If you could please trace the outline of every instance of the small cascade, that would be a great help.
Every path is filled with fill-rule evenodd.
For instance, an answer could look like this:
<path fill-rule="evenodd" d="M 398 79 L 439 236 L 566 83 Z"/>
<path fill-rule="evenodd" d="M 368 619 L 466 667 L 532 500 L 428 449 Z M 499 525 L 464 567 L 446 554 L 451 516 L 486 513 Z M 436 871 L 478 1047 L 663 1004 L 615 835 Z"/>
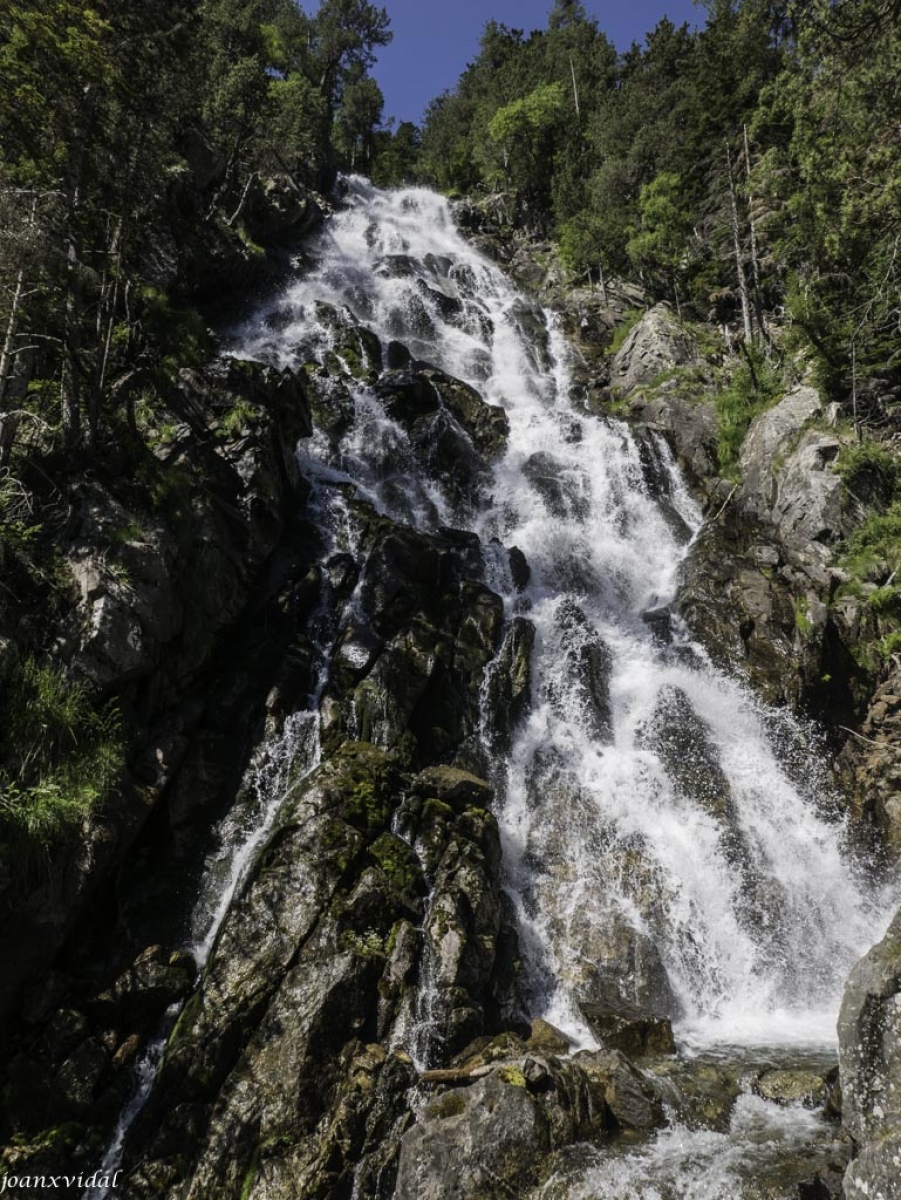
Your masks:
<path fill-rule="evenodd" d="M 147 1103 L 158 1071 L 162 1062 L 167 1040 L 180 1010 L 181 1005 L 172 1005 L 165 1014 L 160 1031 L 145 1047 L 133 1069 L 134 1090 L 130 1099 L 122 1111 L 98 1172 L 104 1178 L 114 1177 L 121 1164 L 128 1133 Z M 109 1187 L 89 1187 L 83 1194 L 82 1200 L 106 1200 L 111 1193 Z"/>
<path fill-rule="evenodd" d="M 258 747 L 247 770 L 238 797 L 216 831 L 216 849 L 207 862 L 190 917 L 184 949 L 191 953 L 200 972 L 207 963 L 221 925 L 257 854 L 266 841 L 288 790 L 316 767 L 319 760 L 318 717 L 315 710 L 288 715 L 280 729 Z M 100 1170 L 104 1177 L 112 1176 L 122 1163 L 128 1134 L 149 1100 L 165 1052 L 166 1044 L 184 1004 L 175 1004 L 166 1011 L 159 1031 L 144 1049 L 133 1070 L 133 1094 L 120 1115 Z M 107 1188 L 90 1188 L 81 1200 L 106 1200 L 111 1193 Z"/>
<path fill-rule="evenodd" d="M 238 799 L 220 823 L 216 836 L 217 847 L 207 863 L 191 918 L 188 949 L 200 970 L 206 965 L 216 937 L 232 902 L 257 854 L 269 836 L 285 795 L 291 786 L 311 772 L 319 762 L 318 716 L 316 709 L 289 714 L 278 732 L 258 749 L 247 771 Z"/>

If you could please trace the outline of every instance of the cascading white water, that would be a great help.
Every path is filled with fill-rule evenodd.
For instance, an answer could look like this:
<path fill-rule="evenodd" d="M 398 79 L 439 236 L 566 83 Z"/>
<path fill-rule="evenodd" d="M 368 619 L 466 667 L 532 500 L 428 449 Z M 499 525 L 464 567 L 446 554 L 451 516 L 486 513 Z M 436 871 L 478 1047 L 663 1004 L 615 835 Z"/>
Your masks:
<path fill-rule="evenodd" d="M 646 1200 L 732 1200 L 749 1193 L 757 1198 L 797 1195 L 797 1186 L 788 1194 L 780 1188 L 780 1168 L 786 1163 L 803 1161 L 809 1146 L 829 1141 L 828 1125 L 820 1115 L 799 1106 L 784 1110 L 748 1093 L 738 1097 L 728 1132 L 693 1129 L 676 1122 L 642 1148 L 623 1153 L 589 1152 L 568 1170 L 556 1171 L 547 1183 L 530 1194 L 529 1200 Z"/>
<path fill-rule="evenodd" d="M 508 614 L 523 613 L 536 625 L 531 711 L 499 773 L 505 787 L 500 812 L 507 880 L 518 910 L 533 1009 L 590 1043 L 576 1000 L 597 931 L 622 922 L 655 944 L 682 1016 L 679 1033 L 687 1043 L 831 1043 L 841 984 L 855 958 L 881 934 L 889 905 L 870 897 L 844 852 L 843 831 L 814 758 L 791 773 L 769 743 L 769 716 L 740 684 L 714 669 L 676 621 L 669 646 L 657 639 L 641 615 L 672 600 L 680 562 L 701 519 L 663 444 L 652 443 L 659 485 L 649 485 L 640 447 L 624 422 L 582 415 L 572 403 L 567 349 L 551 317 L 534 313 L 501 273 L 457 232 L 448 201 L 424 189 L 381 192 L 357 178 L 348 182 L 347 206 L 328 225 L 316 248 L 317 266 L 276 304 L 241 332 L 241 352 L 292 367 L 329 350 L 333 342 L 321 305 L 347 310 L 386 344 L 398 338 L 418 357 L 475 386 L 487 401 L 505 408 L 511 426 L 507 452 L 494 471 L 491 499 L 475 512 L 453 507 L 417 459 L 403 429 L 390 420 L 370 388 L 353 385 L 354 423 L 338 447 L 317 434 L 310 452 L 333 481 L 351 482 L 389 516 L 423 526 L 454 523 L 523 550 L 533 573 L 520 595 L 493 552 L 485 554 L 491 579 L 504 594 Z M 700 731 L 715 762 L 718 797 L 679 786 L 660 751 L 675 705 Z M 607 715 L 600 715 L 583 668 L 592 655 L 605 666 Z"/>

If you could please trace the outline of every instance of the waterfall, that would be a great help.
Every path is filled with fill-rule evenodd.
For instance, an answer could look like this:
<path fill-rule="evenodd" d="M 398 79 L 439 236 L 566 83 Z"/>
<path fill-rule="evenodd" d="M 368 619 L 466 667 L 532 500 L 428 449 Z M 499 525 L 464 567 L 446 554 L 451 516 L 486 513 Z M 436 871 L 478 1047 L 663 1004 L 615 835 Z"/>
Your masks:
<path fill-rule="evenodd" d="M 742 684 L 718 671 L 666 607 L 674 598 L 679 567 L 702 520 L 663 442 L 638 439 L 623 421 L 582 413 L 575 402 L 568 350 L 552 316 L 522 297 L 499 270 L 460 235 L 447 200 L 423 188 L 383 192 L 352 178 L 343 208 L 313 248 L 314 268 L 240 332 L 240 353 L 295 367 L 336 350 L 335 333 L 323 314 L 337 311 L 375 332 L 383 348 L 398 339 L 417 357 L 477 388 L 486 401 L 505 409 L 510 427 L 508 446 L 479 504 L 453 498 L 432 478 L 403 428 L 390 418 L 373 388 L 353 382 L 353 420 L 340 442 L 318 431 L 310 450 L 320 472 L 357 491 L 390 517 L 428 529 L 451 523 L 480 535 L 489 579 L 504 597 L 508 616 L 521 615 L 533 623 L 532 704 L 505 763 L 496 765 L 506 880 L 518 914 L 532 1014 L 546 1016 L 587 1046 L 594 1040 L 584 1018 L 586 997 L 610 980 L 596 971 L 631 955 L 632 976 L 616 980 L 619 990 L 659 1002 L 677 1017 L 681 1041 L 691 1044 L 831 1044 L 842 980 L 888 916 L 888 906 L 869 895 L 846 855 L 844 828 L 816 753 L 791 763 L 774 749 L 769 730 L 781 721 L 789 744 L 805 741 L 787 718 L 767 713 Z M 532 574 L 520 592 L 499 562 L 493 539 L 524 551 Z"/>
<path fill-rule="evenodd" d="M 486 714 L 482 741 L 496 788 L 505 884 L 517 918 L 528 1015 L 547 1018 L 583 1047 L 595 1046 L 594 1009 L 610 993 L 674 1020 L 678 1042 L 688 1053 L 719 1053 L 725 1047 L 831 1048 L 843 979 L 890 917 L 890 897 L 873 895 L 848 854 L 844 825 L 812 732 L 767 709 L 737 680 L 718 671 L 672 610 L 681 565 L 703 520 L 663 440 L 581 407 L 567 346 L 553 316 L 525 297 L 457 231 L 450 202 L 423 188 L 383 192 L 356 178 L 347 181 L 344 206 L 307 250 L 311 266 L 233 335 L 234 353 L 306 372 L 323 366 L 317 387 L 330 399 L 298 454 L 328 555 L 358 559 L 362 539 L 355 496 L 396 522 L 432 532 L 450 527 L 478 535 L 486 580 L 503 598 L 507 631 L 531 625 L 531 695 L 516 728 L 501 739 Z M 233 898 L 270 831 L 288 782 L 317 764 L 320 720 L 328 717 L 327 671 L 337 626 L 323 617 L 320 682 L 307 711 L 291 718 L 252 765 L 240 800 L 222 824 L 186 939 L 203 967 Z M 361 371 L 346 338 L 348 328 L 383 361 L 431 365 L 472 387 L 506 414 L 510 431 L 500 459 L 462 485 L 433 468 L 432 447 L 389 414 L 372 372 Z M 689 1132 L 676 1125 L 639 1155 L 602 1168 L 610 1196 L 636 1197 L 638 1183 L 678 1177 L 679 1195 L 695 1195 L 692 1172 L 719 1156 L 724 1180 L 731 1181 L 732 1157 L 722 1134 Z M 391 1037 L 422 1067 L 430 1064 L 435 1041 L 429 1025 L 438 1001 L 425 948 L 418 997 L 408 998 Z M 737 1107 L 733 1133 L 740 1143 L 769 1140 L 774 1121 L 787 1145 L 805 1141 L 813 1119 L 794 1113 L 784 1119 L 755 1097 L 745 1096 Z M 104 1166 L 118 1166 L 127 1133 L 152 1087 L 168 1027 L 142 1058 L 139 1091 L 124 1113 Z M 365 622 L 354 587 L 339 620 Z M 593 1164 L 569 1196 L 593 1195 Z"/>

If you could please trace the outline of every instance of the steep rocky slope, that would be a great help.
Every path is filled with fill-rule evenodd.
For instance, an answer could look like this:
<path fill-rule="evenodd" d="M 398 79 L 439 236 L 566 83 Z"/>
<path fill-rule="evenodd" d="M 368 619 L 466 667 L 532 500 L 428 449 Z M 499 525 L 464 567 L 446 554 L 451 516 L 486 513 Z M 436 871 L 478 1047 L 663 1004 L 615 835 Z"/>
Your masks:
<path fill-rule="evenodd" d="M 116 692 L 144 732 L 129 763 L 127 781 L 86 834 L 25 899 L 8 885 L 3 937 L 5 1030 L 4 1165 L 16 1176 L 98 1165 L 147 1048 L 162 1029 L 167 1046 L 152 1092 L 128 1131 L 123 1158 L 129 1197 L 249 1200 L 524 1196 L 579 1144 L 649 1136 L 673 1107 L 701 1130 L 724 1130 L 748 1081 L 745 1066 L 678 1065 L 671 1059 L 673 1006 L 648 942 L 614 926 L 590 945 L 595 964 L 578 981 L 603 1050 L 575 1052 L 568 1037 L 523 1013 L 517 921 L 502 883 L 495 763 L 528 713 L 535 624 L 528 611 L 505 612 L 497 577 L 521 591 L 530 576 L 524 555 L 433 519 L 424 529 L 382 512 L 371 492 L 331 476 L 326 503 L 321 468 L 294 446 L 312 436 L 349 460 L 369 430 L 353 394 L 363 381 L 404 434 L 412 456 L 378 485 L 396 487 L 397 506 L 438 502 L 404 488 L 403 474 L 426 473 L 455 514 L 481 504 L 510 433 L 506 416 L 471 386 L 419 358 L 434 308 L 462 326 L 469 317 L 438 261 L 412 330 L 385 345 L 350 311 L 320 306 L 321 339 L 295 373 L 226 358 L 184 375 L 158 455 L 178 487 L 139 511 L 108 481 L 85 482 L 65 550 L 74 591 L 59 628 L 59 652 L 97 693 Z M 571 335 L 585 352 L 574 395 L 588 422 L 613 398 L 635 426 L 646 485 L 684 537 L 655 435 L 666 438 L 707 510 L 684 564 L 676 605 L 643 614 L 664 641 L 681 618 L 713 657 L 770 699 L 831 722 L 862 843 L 899 842 L 893 775 L 885 760 L 898 695 L 887 669 L 862 666 L 854 651 L 868 628 L 863 601 L 837 596 L 836 551 L 858 518 L 832 468 L 846 438 L 812 387 L 799 384 L 753 422 L 740 448 L 741 482 L 720 478 L 715 407 L 681 377 L 659 378 L 699 361 L 693 339 L 664 307 L 647 313 L 611 359 L 606 338 L 639 293 L 610 284 L 610 294 L 558 294 Z M 210 946 L 186 937 L 194 891 L 222 836 L 217 820 L 247 796 L 254 749 L 307 703 L 321 715 L 312 753 L 288 744 L 278 810 Z M 846 1125 L 857 1143 L 883 1138 L 850 1168 L 848 1188 L 878 1177 L 893 1146 L 892 1107 L 874 1124 L 873 1088 L 893 1086 L 896 1052 L 891 1013 L 897 986 L 893 940 L 852 979 L 842 1019 Z M 645 741 L 687 792 L 696 786 L 685 749 L 701 755 L 711 816 L 729 823 L 729 793 L 685 696 L 673 689 Z M 563 614 L 561 642 L 601 738 L 609 736 L 608 653 L 577 610 Z M 836 1111 L 837 1093 L 827 1069 L 775 1072 L 764 1063 L 751 1072 L 754 1095 Z M 834 1127 L 819 1157 L 786 1166 L 783 1184 L 799 1196 L 828 1194 L 850 1150 Z M 550 456 L 531 456 L 529 484 L 551 511 L 570 512 L 572 485 Z M 543 317 L 524 299 L 515 317 L 539 360 L 549 356 Z M 292 326 L 289 304 L 267 313 L 272 334 Z M 385 259 L 385 275 L 403 278 L 413 269 L 398 254 Z M 621 964 L 647 985 L 627 1002 Z"/>

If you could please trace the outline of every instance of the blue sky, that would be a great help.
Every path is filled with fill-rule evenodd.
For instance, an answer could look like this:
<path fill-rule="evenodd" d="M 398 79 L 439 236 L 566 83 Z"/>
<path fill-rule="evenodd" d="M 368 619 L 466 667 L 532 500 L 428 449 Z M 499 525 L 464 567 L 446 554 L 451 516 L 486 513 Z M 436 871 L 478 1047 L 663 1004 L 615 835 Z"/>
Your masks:
<path fill-rule="evenodd" d="M 393 43 L 382 50 L 373 72 L 385 94 L 385 117 L 418 121 L 428 101 L 455 83 L 466 64 L 476 56 L 481 30 L 491 18 L 526 31 L 544 27 L 553 0 L 376 0 L 388 9 L 394 35 Z M 690 0 L 586 0 L 586 8 L 620 50 L 639 40 L 666 14 L 676 23 L 702 24 L 705 13 Z"/>

